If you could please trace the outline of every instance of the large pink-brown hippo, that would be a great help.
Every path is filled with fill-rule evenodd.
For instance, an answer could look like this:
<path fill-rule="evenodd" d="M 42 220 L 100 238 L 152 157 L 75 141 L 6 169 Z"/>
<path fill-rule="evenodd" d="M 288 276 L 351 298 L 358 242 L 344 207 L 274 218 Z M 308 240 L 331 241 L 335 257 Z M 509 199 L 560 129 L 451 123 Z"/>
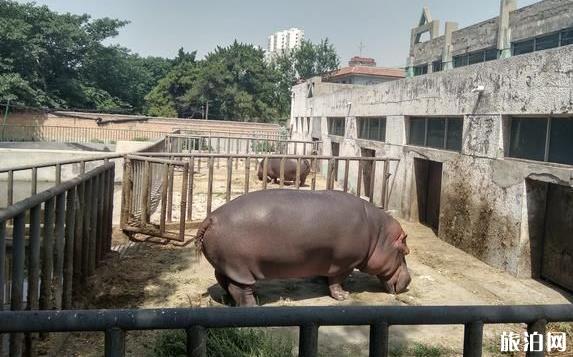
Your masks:
<path fill-rule="evenodd" d="M 267 177 L 267 182 L 269 178 L 276 184 L 280 178 L 280 168 L 281 158 L 268 158 Z M 293 159 L 285 159 L 284 170 L 284 178 L 285 182 L 295 182 L 296 178 L 296 170 L 297 160 Z M 307 159 L 301 159 L 300 180 L 300 186 L 304 186 L 306 179 L 310 172 L 311 165 Z M 264 160 L 261 160 L 258 169 L 258 179 L 262 182 L 264 173 Z"/>
<path fill-rule="evenodd" d="M 392 293 L 404 292 L 411 280 L 404 257 L 410 252 L 406 243 L 406 235 L 395 219 L 370 203 L 347 193 L 330 191 L 266 190 L 243 195 L 212 212 L 202 223 L 198 230 L 196 244 L 214 268 L 217 281 L 233 298 L 238 306 L 255 306 L 254 287 L 256 280 L 279 278 L 300 278 L 323 276 L 328 278 L 330 294 L 334 299 L 343 300 L 350 295 L 340 287 L 344 279 L 355 269 L 378 277 Z"/>

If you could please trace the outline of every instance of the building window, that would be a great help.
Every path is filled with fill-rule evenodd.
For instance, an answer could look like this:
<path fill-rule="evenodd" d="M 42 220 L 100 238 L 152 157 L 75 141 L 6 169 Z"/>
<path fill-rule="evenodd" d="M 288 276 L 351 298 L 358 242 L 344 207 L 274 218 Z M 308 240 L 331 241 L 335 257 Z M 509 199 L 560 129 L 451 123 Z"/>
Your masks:
<path fill-rule="evenodd" d="M 439 72 L 443 70 L 443 64 L 441 59 L 433 62 L 432 63 L 432 72 Z"/>
<path fill-rule="evenodd" d="M 426 64 L 422 64 L 424 65 L 419 65 L 414 67 L 414 76 L 424 75 L 427 74 L 428 70 L 428 65 Z"/>
<path fill-rule="evenodd" d="M 534 118 L 511 118 L 508 156 L 518 158 L 550 162 L 573 165 L 573 118 L 553 117 L 538 117 Z"/>
<path fill-rule="evenodd" d="M 385 141 L 386 127 L 386 117 L 377 117 L 375 118 L 358 118 L 358 137 L 361 139 L 380 141 Z"/>
<path fill-rule="evenodd" d="M 339 118 L 328 118 L 329 129 L 329 133 L 330 135 L 343 136 L 345 135 L 345 118 L 341 117 Z"/>
<path fill-rule="evenodd" d="M 408 145 L 423 146 L 454 151 L 461 151 L 462 144 L 463 118 L 427 117 L 413 117 L 409 119 L 409 132 Z"/>
<path fill-rule="evenodd" d="M 490 49 L 486 49 L 456 56 L 453 57 L 453 62 L 455 68 L 488 61 L 494 60 L 498 58 L 498 53 L 497 49 L 493 48 L 488 48 Z"/>
<path fill-rule="evenodd" d="M 561 31 L 516 42 L 512 43 L 512 51 L 513 55 L 519 55 L 558 47 L 573 44 L 573 28 L 569 28 Z"/>

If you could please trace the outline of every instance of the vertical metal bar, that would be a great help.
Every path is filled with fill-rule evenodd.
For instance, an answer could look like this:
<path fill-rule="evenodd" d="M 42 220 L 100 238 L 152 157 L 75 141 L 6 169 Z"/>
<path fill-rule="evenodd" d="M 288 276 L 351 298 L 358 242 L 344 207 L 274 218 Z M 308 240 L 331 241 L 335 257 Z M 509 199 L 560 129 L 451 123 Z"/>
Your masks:
<path fill-rule="evenodd" d="M 389 327 L 387 323 L 380 322 L 380 323 L 371 324 L 370 328 L 369 351 L 369 357 L 387 357 L 389 350 L 388 338 L 389 334 Z"/>
<path fill-rule="evenodd" d="M 201 326 L 193 326 L 186 330 L 187 340 L 187 357 L 207 357 L 207 332 L 205 328 Z"/>
<path fill-rule="evenodd" d="M 297 158 L 296 168 L 295 183 L 295 188 L 298 189 L 300 188 L 300 183 L 301 165 L 301 157 Z"/>
<path fill-rule="evenodd" d="M 542 319 L 543 320 L 538 320 L 532 323 L 529 323 L 527 329 L 529 336 L 535 333 L 539 334 L 544 338 L 546 334 L 546 327 L 547 321 Z M 542 357 L 545 355 L 544 350 L 545 346 L 543 344 L 543 340 L 540 347 L 541 351 L 528 351 L 526 355 L 528 357 Z M 532 345 L 532 340 L 530 337 L 530 349 L 537 349 L 538 345 Z"/>
<path fill-rule="evenodd" d="M 349 170 L 349 159 L 345 159 L 345 163 L 344 176 L 343 188 L 344 192 L 348 192 L 348 188 Z"/>
<path fill-rule="evenodd" d="M 369 192 L 369 198 L 370 202 L 373 202 L 374 200 L 374 188 L 375 178 L 376 164 L 377 162 L 373 160 L 370 161 L 371 165 L 370 179 Z"/>
<path fill-rule="evenodd" d="M 187 211 L 187 219 L 192 223 L 193 201 L 194 182 L 195 168 L 195 160 L 193 156 L 192 155 L 189 159 L 189 176 L 188 180 Z"/>
<path fill-rule="evenodd" d="M 263 190 L 266 190 L 267 188 L 268 168 L 268 157 L 264 157 L 263 160 L 263 177 L 262 186 Z"/>
<path fill-rule="evenodd" d="M 546 163 L 549 159 L 549 153 L 550 145 L 551 133 L 552 121 L 552 117 L 549 117 L 547 122 L 546 131 L 545 145 L 544 160 Z"/>
<path fill-rule="evenodd" d="M 299 333 L 299 357 L 315 357 L 317 354 L 318 328 L 318 326 L 314 324 L 309 324 L 307 325 L 300 326 Z"/>
<path fill-rule="evenodd" d="M 464 340 L 463 357 L 482 357 L 483 333 L 483 322 L 479 321 L 475 321 L 477 322 L 466 323 L 464 330 Z"/>
<path fill-rule="evenodd" d="M 57 163 L 55 169 L 55 181 L 56 185 L 59 185 L 61 182 L 61 164 Z"/>
<path fill-rule="evenodd" d="M 166 215 L 166 211 L 168 203 L 167 200 L 169 181 L 169 177 L 170 165 L 165 163 L 163 168 L 162 189 L 161 197 L 160 218 L 160 234 L 164 234 L 165 230 Z"/>
<path fill-rule="evenodd" d="M 30 235 L 28 253 L 28 281 L 27 304 L 27 310 L 38 310 L 39 306 L 39 297 L 38 295 L 40 283 L 40 248 L 41 244 L 40 227 L 40 214 L 41 206 L 37 205 L 30 210 Z M 25 333 L 25 343 L 27 351 L 32 352 L 36 350 L 36 346 L 38 334 L 34 333 Z"/>
<path fill-rule="evenodd" d="M 183 242 L 185 237 L 186 223 L 186 218 L 188 186 L 190 168 L 188 164 L 189 163 L 185 163 L 183 167 L 183 172 L 181 192 L 180 214 L 179 237 L 179 241 Z"/>
<path fill-rule="evenodd" d="M 124 160 L 123 181 L 122 184 L 122 194 L 121 211 L 120 225 L 123 229 L 127 226 L 131 211 L 131 206 L 133 187 L 132 176 L 133 166 L 130 159 L 126 157 Z"/>
<path fill-rule="evenodd" d="M 327 175 L 326 184 L 326 188 L 327 190 L 331 190 L 332 188 L 333 175 L 334 167 L 334 162 L 332 158 L 331 157 L 328 161 Z"/>
<path fill-rule="evenodd" d="M 213 168 L 214 160 L 213 156 L 209 156 L 208 161 L 208 172 L 207 193 L 207 214 L 211 213 L 212 206 L 212 202 L 213 180 Z"/>
<path fill-rule="evenodd" d="M 33 167 L 32 170 L 31 189 L 31 195 L 35 195 L 37 192 L 37 172 L 38 168 L 37 167 Z"/>
<path fill-rule="evenodd" d="M 104 255 L 111 250 L 112 237 L 113 233 L 113 205 L 114 195 L 115 163 L 111 168 L 107 170 L 106 191 L 106 198 L 104 204 L 105 207 L 104 211 L 106 215 L 105 226 L 105 233 L 104 238 L 105 242 L 103 251 Z"/>
<path fill-rule="evenodd" d="M 13 195 L 14 189 L 13 185 L 14 181 L 14 174 L 13 170 L 9 170 L 8 172 L 7 191 L 7 206 L 9 206 L 13 204 Z"/>
<path fill-rule="evenodd" d="M 227 170 L 226 185 L 226 189 L 225 198 L 226 202 L 229 202 L 231 197 L 231 192 L 232 186 L 231 188 L 232 180 L 232 158 L 228 156 L 227 161 Z"/>
<path fill-rule="evenodd" d="M 245 159 L 245 169 L 244 188 L 244 194 L 246 194 L 249 192 L 250 178 L 250 163 L 251 159 L 248 155 Z"/>
<path fill-rule="evenodd" d="M 62 307 L 63 274 L 64 258 L 65 232 L 65 208 L 66 198 L 65 193 L 61 193 L 56 198 L 56 216 L 55 220 L 56 224 L 55 231 L 55 257 L 54 276 L 55 298 L 54 300 L 56 309 L 61 309 Z"/>
<path fill-rule="evenodd" d="M 286 159 L 284 156 L 281 158 L 280 165 L 280 186 L 278 187 L 282 188 L 284 187 L 285 173 L 285 165 Z"/>
<path fill-rule="evenodd" d="M 358 169 L 357 184 L 356 191 L 356 195 L 359 197 L 361 197 L 361 188 L 362 182 L 363 168 L 363 164 L 362 160 L 359 160 Z"/>
<path fill-rule="evenodd" d="M 311 183 L 311 190 L 314 191 L 315 191 L 316 187 L 317 167 L 317 159 L 313 157 L 312 160 L 312 174 L 313 172 Z"/>
<path fill-rule="evenodd" d="M 85 173 L 86 165 L 85 161 L 81 160 L 83 161 L 80 161 L 80 174 L 84 174 Z"/>
<path fill-rule="evenodd" d="M 389 174 L 389 167 L 390 161 L 386 160 L 384 160 L 384 165 L 383 178 L 382 187 L 381 204 L 383 209 L 387 209 L 387 194 Z"/>
<path fill-rule="evenodd" d="M 142 193 L 140 205 L 141 205 L 141 218 L 140 216 L 141 223 L 143 226 L 147 225 L 149 212 L 148 211 L 148 207 L 150 191 L 150 185 L 151 181 L 150 172 L 150 162 L 145 160 L 142 187 Z"/>
<path fill-rule="evenodd" d="M 96 216 L 96 221 L 95 250 L 94 254 L 95 260 L 95 266 L 97 267 L 99 263 L 102 258 L 103 248 L 103 241 L 104 233 L 103 231 L 105 227 L 103 223 L 104 214 L 103 210 L 104 206 L 103 203 L 105 196 L 104 192 L 105 188 L 105 172 L 103 172 L 97 176 L 96 197 L 97 197 L 96 208 L 97 213 Z"/>
<path fill-rule="evenodd" d="M 85 286 L 86 282 L 86 279 L 89 274 L 89 250 L 91 234 L 90 233 L 91 222 L 92 198 L 92 190 L 93 180 L 89 180 L 85 181 L 84 192 L 84 196 L 85 202 L 83 205 L 82 209 L 84 217 L 83 218 L 83 223 L 82 242 L 81 246 L 82 250 L 81 259 L 82 264 L 81 273 L 82 286 Z"/>
<path fill-rule="evenodd" d="M 105 330 L 105 357 L 121 357 L 125 356 L 125 332 L 117 327 L 113 327 Z"/>
<path fill-rule="evenodd" d="M 80 289 L 82 281 L 83 263 L 83 242 L 84 232 L 85 196 L 85 189 L 86 183 L 84 182 L 77 187 L 77 196 L 75 202 L 76 212 L 75 217 L 73 257 L 73 284 L 72 282 L 73 291 L 76 292 Z"/>
<path fill-rule="evenodd" d="M 54 198 L 51 198 L 45 202 L 44 209 L 44 229 L 42 249 L 42 257 L 41 280 L 39 305 L 41 310 L 47 310 L 52 308 L 51 300 L 52 298 L 51 284 L 52 286 L 53 264 L 53 250 L 54 232 L 55 202 Z"/>
<path fill-rule="evenodd" d="M 72 188 L 67 193 L 66 202 L 66 206 L 65 248 L 63 274 L 63 294 L 62 309 L 70 309 L 72 306 L 73 268 L 74 260 L 74 244 L 75 222 L 76 188 Z"/>
<path fill-rule="evenodd" d="M 92 200 L 88 201 L 91 206 L 90 230 L 89 243 L 89 248 L 88 259 L 89 263 L 88 268 L 88 275 L 92 275 L 94 273 L 96 266 L 96 253 L 97 228 L 98 224 L 97 220 L 98 212 L 98 207 L 100 198 L 98 194 L 99 180 L 99 175 L 91 178 L 92 183 L 91 186 L 91 199 Z"/>
<path fill-rule="evenodd" d="M 6 221 L 1 221 L 0 224 L 0 312 L 4 310 L 5 298 L 5 281 L 6 273 L 5 269 L 6 265 Z M 0 353 L 4 352 L 4 335 L 0 333 Z"/>
<path fill-rule="evenodd" d="M 168 222 L 172 222 L 173 203 L 174 183 L 175 169 L 173 165 L 169 165 L 169 180 L 165 183 L 168 185 L 167 206 L 167 220 Z"/>
<path fill-rule="evenodd" d="M 11 297 L 10 306 L 13 311 L 23 310 L 23 294 L 24 276 L 25 254 L 25 211 L 16 216 L 13 221 L 13 236 L 12 259 L 12 270 L 11 293 Z M 21 356 L 23 351 L 23 334 L 19 333 L 14 333 L 10 335 L 10 356 Z"/>

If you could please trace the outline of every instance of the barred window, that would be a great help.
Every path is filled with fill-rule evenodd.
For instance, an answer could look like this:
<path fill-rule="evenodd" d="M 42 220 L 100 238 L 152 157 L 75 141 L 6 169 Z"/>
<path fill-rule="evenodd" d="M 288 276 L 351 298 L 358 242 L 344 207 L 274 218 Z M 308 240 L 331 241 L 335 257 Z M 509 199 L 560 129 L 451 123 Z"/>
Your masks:
<path fill-rule="evenodd" d="M 454 151 L 461 151 L 462 143 L 463 119 L 456 117 L 411 117 L 409 120 L 409 131 L 408 144 L 412 145 L 429 147 Z"/>
<path fill-rule="evenodd" d="M 380 141 L 385 141 L 386 127 L 386 117 L 381 117 L 367 118 L 363 117 L 358 119 L 358 137 L 362 139 Z"/>

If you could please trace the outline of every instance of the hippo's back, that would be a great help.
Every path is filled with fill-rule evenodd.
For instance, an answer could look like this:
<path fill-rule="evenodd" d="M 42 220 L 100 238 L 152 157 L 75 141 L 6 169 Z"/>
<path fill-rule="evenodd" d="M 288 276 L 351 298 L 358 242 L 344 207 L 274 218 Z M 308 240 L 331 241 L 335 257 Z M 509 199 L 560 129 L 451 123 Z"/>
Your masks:
<path fill-rule="evenodd" d="M 335 275 L 343 269 L 350 269 L 362 263 L 367 256 L 372 243 L 376 238 L 379 213 L 375 207 L 357 197 L 342 192 L 322 191 L 268 190 L 250 193 L 233 200 L 215 211 L 205 220 L 209 222 L 203 237 L 203 250 L 206 257 L 216 269 L 237 282 L 251 285 L 256 279 L 302 277 L 322 275 L 326 276 Z"/>

